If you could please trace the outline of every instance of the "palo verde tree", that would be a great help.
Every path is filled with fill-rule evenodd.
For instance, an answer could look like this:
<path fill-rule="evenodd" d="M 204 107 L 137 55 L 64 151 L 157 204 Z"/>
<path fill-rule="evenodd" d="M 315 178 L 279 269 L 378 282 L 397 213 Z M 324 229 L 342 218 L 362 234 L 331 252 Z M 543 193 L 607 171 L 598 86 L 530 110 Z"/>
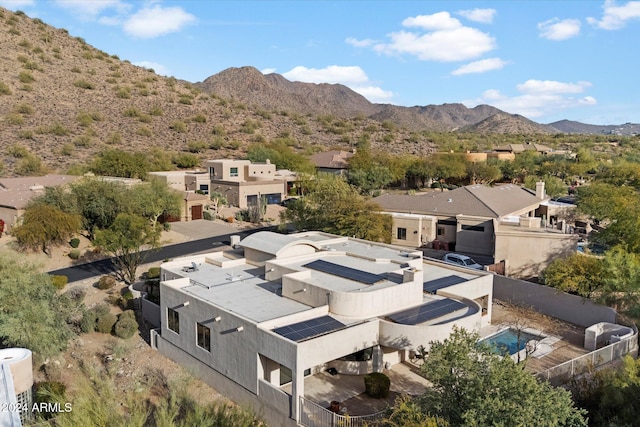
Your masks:
<path fill-rule="evenodd" d="M 51 247 L 62 244 L 69 240 L 72 236 L 80 231 L 81 225 L 81 217 L 76 214 L 64 212 L 57 207 L 37 202 L 29 205 L 26 209 L 22 219 L 22 224 L 14 228 L 12 232 L 19 246 L 24 249 L 35 250 L 41 250 L 50 257 L 51 255 Z"/>
<path fill-rule="evenodd" d="M 95 230 L 100 229 L 105 229 L 111 226 L 119 213 L 131 211 L 131 200 L 127 196 L 127 190 L 125 186 L 118 183 L 101 180 L 97 178 L 85 178 L 73 184 L 71 188 L 71 193 L 75 200 L 75 203 L 82 218 L 83 229 L 87 232 L 87 236 L 93 240 Z"/>
<path fill-rule="evenodd" d="M 137 185 L 127 191 L 127 195 L 131 202 L 132 206 L 132 211 L 139 215 L 148 219 L 152 227 L 155 228 L 159 218 L 163 215 L 171 216 L 175 217 L 180 215 L 181 211 L 180 206 L 182 201 L 182 197 L 180 193 L 170 188 L 165 184 L 158 180 L 152 179 L 150 182 Z"/>
<path fill-rule="evenodd" d="M 56 289 L 52 284 L 50 276 L 40 272 L 36 266 L 22 262 L 8 253 L 0 253 L 0 343 L 2 347 L 11 346 L 28 348 L 35 352 L 40 358 L 45 358 L 64 350 L 74 334 L 73 330 L 81 318 L 82 305 L 74 302 L 64 294 L 57 294 Z"/>
<path fill-rule="evenodd" d="M 498 425 L 506 427 L 513 426 L 533 425 L 577 427 L 587 425 L 584 411 L 576 407 L 569 392 L 561 388 L 556 388 L 545 382 L 541 382 L 509 358 L 494 354 L 488 346 L 478 343 L 478 335 L 461 329 L 455 329 L 450 337 L 442 342 L 432 342 L 430 352 L 421 369 L 422 375 L 432 383 L 420 400 L 425 412 L 448 421 L 453 426 L 485 426 Z"/>
<path fill-rule="evenodd" d="M 127 213 L 120 213 L 109 227 L 105 229 L 96 231 L 95 236 L 95 244 L 113 256 L 113 262 L 120 270 L 124 279 L 129 283 L 135 282 L 137 267 L 143 263 L 149 252 L 143 249 L 151 250 L 158 247 L 159 231 L 152 227 L 147 219 L 138 215 Z"/>
<path fill-rule="evenodd" d="M 297 230 L 316 230 L 374 241 L 389 242 L 391 238 L 391 217 L 380 213 L 380 207 L 360 194 L 358 190 L 339 177 L 325 177 L 314 182 L 312 187 L 306 196 L 287 206 L 287 210 L 281 214 L 283 223 L 291 222 Z"/>

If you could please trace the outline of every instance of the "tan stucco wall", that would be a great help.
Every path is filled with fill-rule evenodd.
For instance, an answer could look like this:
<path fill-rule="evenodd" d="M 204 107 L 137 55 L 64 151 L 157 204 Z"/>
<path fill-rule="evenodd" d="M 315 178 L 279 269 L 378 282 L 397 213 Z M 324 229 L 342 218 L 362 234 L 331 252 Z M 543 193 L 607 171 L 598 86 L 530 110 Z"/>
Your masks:
<path fill-rule="evenodd" d="M 455 250 L 459 252 L 467 252 L 488 255 L 493 255 L 493 221 L 486 218 L 475 217 L 471 217 L 459 215 L 457 219 L 458 220 L 457 229 Z M 463 229 L 463 226 L 469 226 L 482 227 L 484 231 L 467 230 Z"/>
<path fill-rule="evenodd" d="M 10 233 L 12 227 L 16 222 L 20 216 L 24 215 L 24 210 L 20 209 L 17 210 L 13 208 L 5 207 L 0 206 L 0 217 L 5 223 L 4 232 Z"/>
<path fill-rule="evenodd" d="M 259 197 L 263 195 L 270 194 L 279 193 L 283 200 L 286 196 L 286 181 L 254 181 L 248 182 L 212 181 L 210 189 L 210 192 L 220 192 L 226 196 L 229 205 L 239 207 L 243 209 L 247 209 L 247 196 L 256 195 Z"/>
<path fill-rule="evenodd" d="M 525 278 L 538 276 L 543 269 L 552 261 L 557 258 L 564 257 L 576 251 L 578 237 L 574 235 L 562 234 L 558 233 L 525 231 L 515 229 L 507 230 L 502 229 L 495 232 L 495 253 L 494 257 L 496 262 L 506 260 L 506 275 L 512 277 Z"/>
<path fill-rule="evenodd" d="M 393 244 L 411 247 L 419 247 L 435 239 L 437 218 L 432 216 L 411 214 L 391 214 L 393 219 L 391 242 Z M 398 239 L 398 228 L 406 228 L 406 240 Z"/>

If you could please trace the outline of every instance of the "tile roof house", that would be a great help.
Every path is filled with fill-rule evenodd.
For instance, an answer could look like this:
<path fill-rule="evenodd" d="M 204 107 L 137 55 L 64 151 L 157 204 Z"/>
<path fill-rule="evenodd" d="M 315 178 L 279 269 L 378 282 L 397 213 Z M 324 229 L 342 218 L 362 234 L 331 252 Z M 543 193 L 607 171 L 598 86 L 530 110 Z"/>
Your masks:
<path fill-rule="evenodd" d="M 241 241 L 237 252 L 216 252 L 175 259 L 161 265 L 159 328 L 152 331 L 151 342 L 162 354 L 187 367 L 219 391 L 235 400 L 257 408 L 270 425 L 297 425 L 311 415 L 305 409 L 309 403 L 308 379 L 319 380 L 329 368 L 342 375 L 358 375 L 390 369 L 410 357 L 422 345 L 428 349 L 430 342 L 448 337 L 455 326 L 474 331 L 491 323 L 493 275 L 423 259 L 421 252 L 318 232 L 283 235 L 265 231 L 255 233 Z"/>
<path fill-rule="evenodd" d="M 341 175 L 345 174 L 348 168 L 348 160 L 355 154 L 352 151 L 336 150 L 317 153 L 311 156 L 311 161 L 315 166 L 317 172 L 337 175 Z"/>
<path fill-rule="evenodd" d="M 548 205 L 549 199 L 544 192 L 544 182 L 539 182 L 535 192 L 523 187 L 511 184 L 494 186 L 472 185 L 445 192 L 432 192 L 417 196 L 385 194 L 374 199 L 384 212 L 391 214 L 393 218 L 392 243 L 414 247 L 429 245 L 433 248 L 492 256 L 496 262 L 503 261 L 507 263 L 507 274 L 524 277 L 535 275 L 548 263 L 550 254 L 562 254 L 574 250 L 577 242 L 574 237 L 548 225 L 556 222 L 554 217 L 541 218 L 540 211 L 548 212 L 548 208 L 541 209 L 541 205 Z"/>
<path fill-rule="evenodd" d="M 44 193 L 46 187 L 54 187 L 68 184 L 81 177 L 76 176 L 52 174 L 38 177 L 0 178 L 0 218 L 4 223 L 4 232 L 9 231 L 23 213 L 25 208 L 31 199 Z"/>

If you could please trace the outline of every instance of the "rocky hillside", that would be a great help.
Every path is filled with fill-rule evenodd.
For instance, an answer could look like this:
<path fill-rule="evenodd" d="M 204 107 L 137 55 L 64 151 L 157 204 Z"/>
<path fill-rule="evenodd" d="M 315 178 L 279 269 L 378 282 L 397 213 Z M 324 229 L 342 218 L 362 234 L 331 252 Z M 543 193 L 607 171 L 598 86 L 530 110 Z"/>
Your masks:
<path fill-rule="evenodd" d="M 82 39 L 71 36 L 67 30 L 54 28 L 39 20 L 0 8 L 0 174 L 13 177 L 20 162 L 19 173 L 31 173 L 33 165 L 24 166 L 24 157 L 39 158 L 50 172 L 63 172 L 73 165 L 89 161 L 96 153 L 108 148 L 147 152 L 153 149 L 161 150 L 169 156 L 189 152 L 197 154 L 201 160 L 224 157 L 242 157 L 249 145 L 279 139 L 300 150 L 311 152 L 334 147 L 348 148 L 359 142 L 368 141 L 372 147 L 398 153 L 427 154 L 436 148 L 423 136 L 362 117 L 346 118 L 326 111 L 321 115 L 307 115 L 303 109 L 298 110 L 255 106 L 255 102 L 245 102 L 221 87 L 208 94 L 188 83 L 156 75 L 152 70 L 141 68 L 92 47 Z M 327 85 L 325 96 L 309 101 L 310 95 L 301 90 L 299 96 L 316 105 L 325 105 L 336 102 L 335 92 L 331 85 Z M 262 76 L 247 77 L 247 86 L 254 89 L 254 99 L 260 99 Z M 345 88 L 345 102 L 367 101 Z M 283 78 L 275 75 L 268 78 L 275 81 Z M 265 92 L 263 99 L 270 97 L 269 92 Z"/>
<path fill-rule="evenodd" d="M 340 84 L 319 84 L 292 82 L 277 74 L 264 75 L 253 67 L 229 68 L 209 77 L 202 82 L 193 84 L 204 92 L 217 94 L 269 110 L 283 110 L 315 115 L 330 114 L 341 118 L 366 117 L 382 122 L 387 121 L 401 127 L 415 131 L 432 131 L 447 132 L 471 127 L 495 115 L 499 115 L 499 119 L 489 132 L 506 133 L 513 133 L 515 129 L 523 128 L 521 116 L 511 115 L 491 106 L 481 105 L 470 109 L 461 104 L 451 104 L 405 107 L 386 104 L 374 104 L 350 89 Z M 550 129 L 542 125 L 535 127 L 535 123 L 530 121 L 532 132 L 543 133 L 550 133 Z"/>
<path fill-rule="evenodd" d="M 497 113 L 486 118 L 472 125 L 467 126 L 461 129 L 468 132 L 487 133 L 525 134 L 547 134 L 557 132 L 549 127 L 532 121 L 520 115 L 513 115 L 502 113 Z"/>

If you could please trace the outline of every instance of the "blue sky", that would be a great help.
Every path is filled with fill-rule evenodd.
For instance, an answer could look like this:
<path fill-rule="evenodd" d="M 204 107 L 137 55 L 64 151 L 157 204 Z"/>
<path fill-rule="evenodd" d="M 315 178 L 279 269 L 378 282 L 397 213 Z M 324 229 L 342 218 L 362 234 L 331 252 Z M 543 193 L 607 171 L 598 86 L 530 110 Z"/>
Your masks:
<path fill-rule="evenodd" d="M 13 10 L 20 10 L 84 39 L 93 46 L 136 64 L 152 68 L 158 73 L 196 82 L 230 67 L 253 66 L 266 73 L 277 72 L 290 80 L 318 83 L 341 83 L 360 93 L 373 102 L 410 106 L 461 102 L 470 107 L 483 103 L 545 123 L 566 119 L 596 124 L 640 123 L 640 56 L 637 44 L 640 39 L 640 1 L 367 1 L 259 1 L 23 0 L 0 0 L 0 6 Z"/>

